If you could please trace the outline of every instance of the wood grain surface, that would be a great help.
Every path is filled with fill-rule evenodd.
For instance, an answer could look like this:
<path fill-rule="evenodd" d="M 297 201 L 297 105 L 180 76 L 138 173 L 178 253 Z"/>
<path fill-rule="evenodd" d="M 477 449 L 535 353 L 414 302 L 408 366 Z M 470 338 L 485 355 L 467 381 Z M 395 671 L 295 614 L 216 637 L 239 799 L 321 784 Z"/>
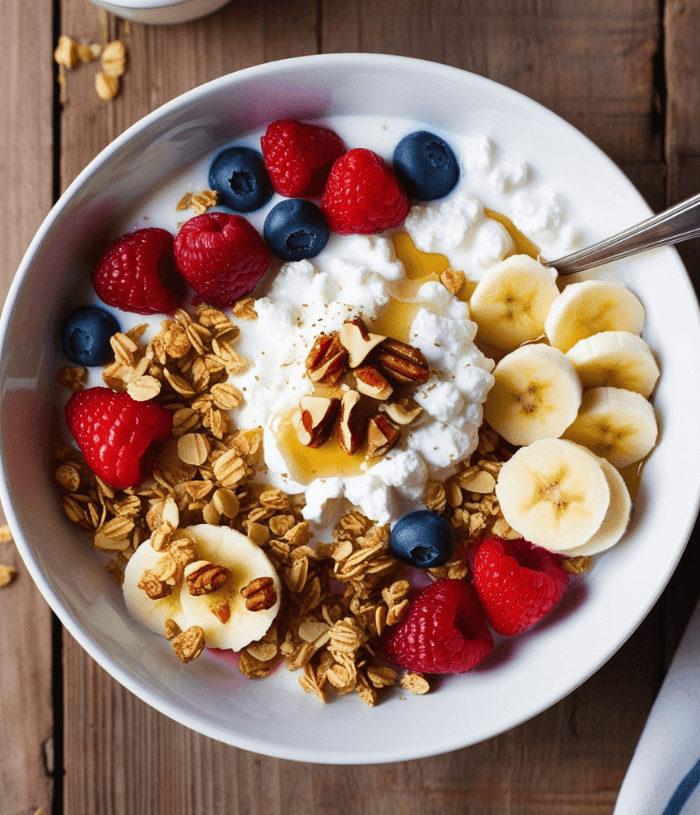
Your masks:
<path fill-rule="evenodd" d="M 435 0 L 240 0 L 202 20 L 174 27 L 128 25 L 112 16 L 103 17 L 85 0 L 0 0 L 0 45 L 10 61 L 0 84 L 0 178 L 6 199 L 0 224 L 0 295 L 4 297 L 22 255 L 54 200 L 105 145 L 149 111 L 202 82 L 250 65 L 303 54 L 359 51 L 401 54 L 451 64 L 491 78 L 535 98 L 580 129 L 618 162 L 656 211 L 700 190 L 700 73 L 697 62 L 700 6 L 681 0 Z M 196 735 L 143 704 L 98 667 L 53 618 L 11 544 L 0 544 L 0 562 L 17 566 L 19 575 L 0 595 L 0 815 L 61 815 L 206 815 L 210 813 L 336 815 L 608 815 L 661 680 L 697 598 L 700 561 L 696 532 L 670 587 L 635 634 L 600 671 L 560 703 L 512 731 L 467 749 L 419 761 L 367 767 L 315 766 L 261 757 Z M 60 32 L 86 42 L 100 42 L 105 26 L 109 38 L 120 37 L 128 44 L 129 60 L 120 97 L 108 103 L 96 98 L 93 65 L 81 66 L 67 75 L 66 98 L 61 106 L 52 52 Z M 680 248 L 694 282 L 700 285 L 700 251 L 696 241 Z"/>

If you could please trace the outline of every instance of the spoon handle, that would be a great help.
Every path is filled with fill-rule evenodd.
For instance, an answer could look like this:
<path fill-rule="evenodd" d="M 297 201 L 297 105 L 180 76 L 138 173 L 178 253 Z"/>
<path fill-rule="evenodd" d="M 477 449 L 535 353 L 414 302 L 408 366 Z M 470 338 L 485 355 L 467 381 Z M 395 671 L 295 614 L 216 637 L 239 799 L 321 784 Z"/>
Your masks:
<path fill-rule="evenodd" d="M 700 235 L 700 193 L 611 237 L 577 252 L 547 263 L 551 267 L 555 268 L 560 275 L 568 275 L 649 249 L 665 245 L 677 243 Z"/>

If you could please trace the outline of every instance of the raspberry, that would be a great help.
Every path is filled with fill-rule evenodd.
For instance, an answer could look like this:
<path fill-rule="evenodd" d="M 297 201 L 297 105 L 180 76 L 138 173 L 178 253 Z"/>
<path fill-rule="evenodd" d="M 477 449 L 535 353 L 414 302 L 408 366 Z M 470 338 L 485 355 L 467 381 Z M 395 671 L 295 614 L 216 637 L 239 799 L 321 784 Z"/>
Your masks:
<path fill-rule="evenodd" d="M 116 393 L 101 386 L 73 393 L 66 406 L 65 416 L 68 427 L 93 472 L 111 487 L 125 489 L 139 484 L 151 475 L 152 470 L 149 452 L 152 443 L 164 443 L 171 436 L 173 423 L 172 414 L 154 402 L 137 402 L 125 393 Z"/>
<path fill-rule="evenodd" d="M 408 213 L 410 205 L 405 189 L 379 155 L 367 149 L 357 147 L 339 158 L 333 166 L 320 202 L 321 208 L 331 229 L 341 235 L 354 234 L 376 234 L 401 223 Z"/>
<path fill-rule="evenodd" d="M 321 194 L 332 165 L 345 151 L 345 145 L 339 136 L 331 130 L 293 120 L 279 120 L 269 125 L 266 132 L 261 139 L 261 146 L 265 165 L 276 192 L 287 197 L 313 197 Z"/>
<path fill-rule="evenodd" d="M 561 599 L 568 583 L 568 574 L 561 568 L 559 556 L 524 540 L 503 540 L 494 536 L 480 545 L 476 553 L 473 568 L 475 585 L 490 624 L 500 635 L 514 635 L 525 631 L 544 617 Z"/>
<path fill-rule="evenodd" d="M 251 224 L 243 216 L 217 212 L 201 214 L 190 219 L 181 228 L 174 242 L 175 261 L 179 271 L 199 296 L 199 300 L 218 308 L 230 307 L 238 299 L 251 293 L 269 266 L 269 254 L 262 238 Z"/>
<path fill-rule="evenodd" d="M 172 254 L 173 236 L 165 230 L 151 227 L 125 234 L 111 243 L 102 255 L 93 270 L 92 277 L 93 285 L 98 296 L 106 304 L 126 311 L 144 314 L 162 313 L 174 311 L 184 299 L 187 287 L 176 271 Z"/>
<path fill-rule="evenodd" d="M 394 629 L 385 642 L 385 654 L 398 666 L 425 673 L 461 673 L 471 670 L 492 651 L 493 639 L 487 627 L 483 610 L 473 586 L 463 580 L 443 579 L 435 582 L 419 590 L 410 605 L 408 613 Z"/>

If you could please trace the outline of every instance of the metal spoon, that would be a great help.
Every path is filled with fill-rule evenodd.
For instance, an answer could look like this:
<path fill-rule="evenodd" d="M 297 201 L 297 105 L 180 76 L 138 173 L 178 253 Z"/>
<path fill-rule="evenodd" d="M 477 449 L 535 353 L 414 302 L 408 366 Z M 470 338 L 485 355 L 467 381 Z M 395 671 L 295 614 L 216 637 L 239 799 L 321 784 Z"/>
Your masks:
<path fill-rule="evenodd" d="M 700 193 L 607 239 L 557 260 L 547 261 L 547 265 L 556 269 L 560 275 L 568 275 L 653 248 L 665 245 L 677 243 L 700 235 Z"/>

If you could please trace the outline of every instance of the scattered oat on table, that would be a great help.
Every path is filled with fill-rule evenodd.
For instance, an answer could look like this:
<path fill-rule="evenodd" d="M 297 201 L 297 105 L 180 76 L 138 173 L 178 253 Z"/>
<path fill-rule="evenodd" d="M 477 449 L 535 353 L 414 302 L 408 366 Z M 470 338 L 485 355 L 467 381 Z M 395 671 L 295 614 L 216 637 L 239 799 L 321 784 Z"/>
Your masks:
<path fill-rule="evenodd" d="M 17 573 L 17 571 L 14 567 L 0 564 L 0 588 L 8 585 L 13 580 Z"/>

